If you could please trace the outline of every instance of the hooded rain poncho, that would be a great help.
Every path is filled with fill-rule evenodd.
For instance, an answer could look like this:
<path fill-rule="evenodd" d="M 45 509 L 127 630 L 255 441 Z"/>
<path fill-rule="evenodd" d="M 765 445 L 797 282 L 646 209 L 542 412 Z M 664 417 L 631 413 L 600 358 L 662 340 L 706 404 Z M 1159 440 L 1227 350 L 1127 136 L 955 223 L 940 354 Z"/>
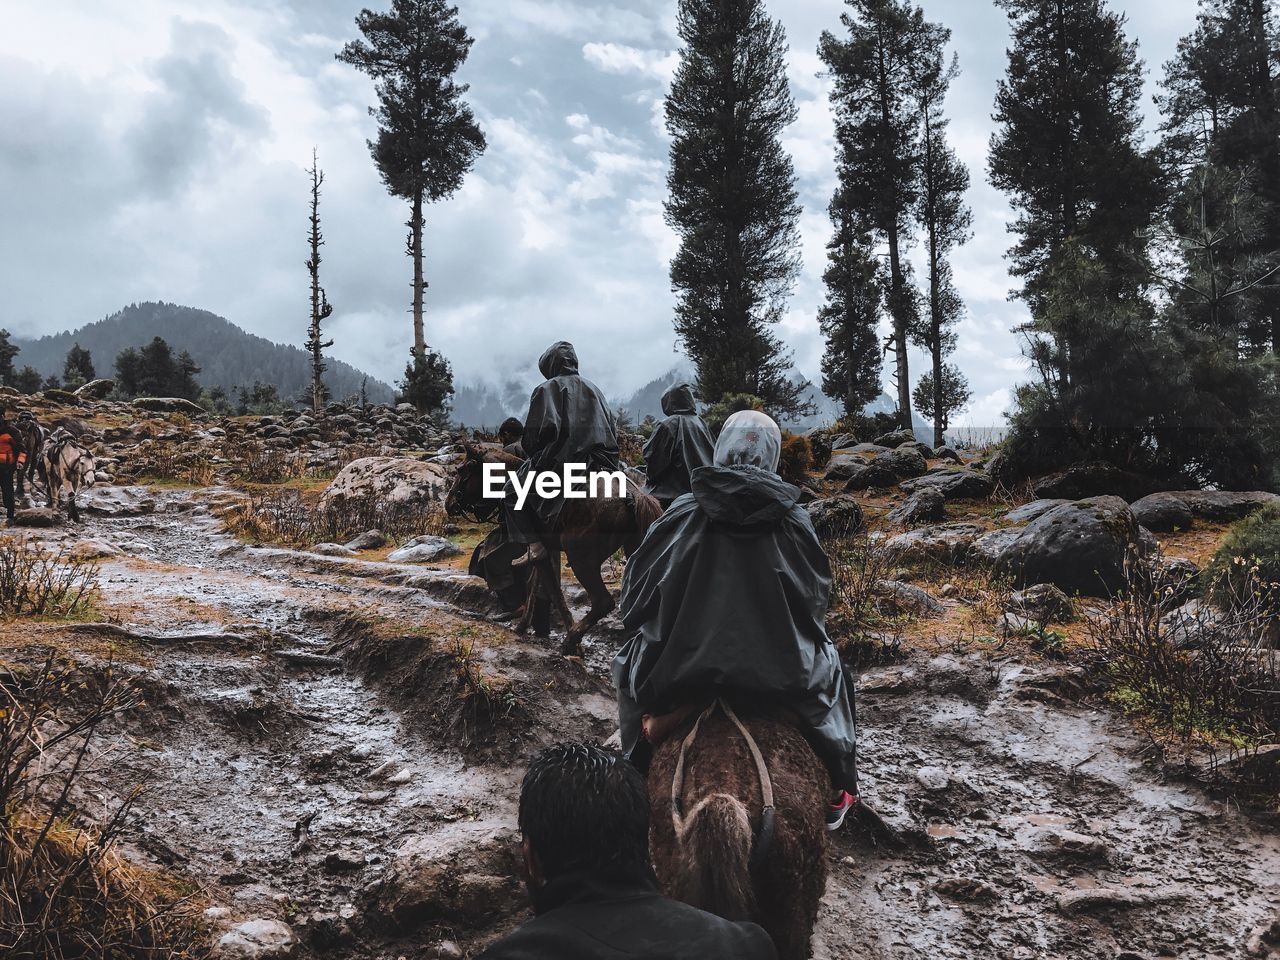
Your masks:
<path fill-rule="evenodd" d="M 692 493 L 678 498 L 653 526 L 627 565 L 619 608 L 624 626 L 640 631 L 620 650 L 613 664 L 624 750 L 630 755 L 640 741 L 642 715 L 672 711 L 682 705 L 715 694 L 744 695 L 789 708 L 796 714 L 837 787 L 856 792 L 855 720 L 850 691 L 839 656 L 824 628 L 832 573 L 807 513 L 798 503 L 800 490 L 775 475 L 782 443 L 777 426 L 765 415 L 747 410 L 728 419 L 715 448 L 715 465 L 692 471 Z"/>
<path fill-rule="evenodd" d="M 712 464 L 714 442 L 703 420 L 697 415 L 693 390 L 688 384 L 680 383 L 668 388 L 661 401 L 666 419 L 656 426 L 644 449 L 644 455 L 649 488 L 655 497 L 665 504 L 690 491 L 690 475 L 694 469 Z"/>

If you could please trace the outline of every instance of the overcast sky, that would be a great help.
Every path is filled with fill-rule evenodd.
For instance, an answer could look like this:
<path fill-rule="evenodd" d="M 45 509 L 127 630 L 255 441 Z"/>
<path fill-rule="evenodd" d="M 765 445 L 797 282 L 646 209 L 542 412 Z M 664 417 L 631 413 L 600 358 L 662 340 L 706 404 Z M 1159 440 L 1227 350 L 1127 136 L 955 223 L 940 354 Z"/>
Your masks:
<path fill-rule="evenodd" d="M 411 341 L 409 263 L 403 252 L 407 207 L 385 194 L 367 153 L 372 84 L 332 56 L 353 35 L 358 4 L 329 0 L 102 0 L 0 0 L 0 325 L 24 337 L 78 327 L 134 301 L 162 299 L 210 310 L 275 341 L 302 343 L 307 322 L 306 173 L 313 144 L 325 172 L 323 281 L 336 308 L 329 327 L 334 354 L 388 381 L 400 375 Z M 427 211 L 427 340 L 451 359 L 458 381 L 495 380 L 531 366 L 549 341 L 572 339 L 586 374 L 620 398 L 675 363 L 667 264 L 676 244 L 662 217 L 667 143 L 660 105 L 676 63 L 675 0 L 458 0 L 462 18 L 477 40 L 464 74 L 490 146 L 457 196 Z M 1013 384 L 1026 375 L 1013 327 L 1022 309 L 1007 300 L 1008 205 L 986 182 L 985 160 L 996 83 L 1004 68 L 1009 26 L 990 0 L 925 0 L 926 13 L 951 28 L 962 71 L 948 103 L 954 144 L 973 174 L 974 239 L 955 257 L 956 281 L 968 307 L 955 359 L 973 383 L 975 398 L 965 423 L 999 424 Z M 781 332 L 802 371 L 816 376 L 822 350 L 816 322 L 829 226 L 824 211 L 834 184 L 832 126 L 815 47 L 822 29 L 839 30 L 840 0 L 772 0 L 790 38 L 790 79 L 801 115 L 785 136 L 801 183 L 804 269 Z M 1131 0 L 1121 3 L 1146 64 L 1150 94 L 1180 36 L 1193 26 L 1196 0 Z"/>

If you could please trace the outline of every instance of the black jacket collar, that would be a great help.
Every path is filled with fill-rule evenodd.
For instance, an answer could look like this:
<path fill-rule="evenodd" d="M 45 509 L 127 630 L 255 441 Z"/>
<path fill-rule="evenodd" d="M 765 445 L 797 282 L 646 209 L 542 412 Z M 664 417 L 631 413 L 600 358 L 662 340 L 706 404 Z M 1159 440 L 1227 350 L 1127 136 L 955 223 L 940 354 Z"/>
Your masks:
<path fill-rule="evenodd" d="M 656 880 L 651 867 L 619 867 L 567 873 L 550 880 L 531 894 L 535 915 L 541 915 L 567 905 L 585 903 L 604 903 L 659 896 Z"/>

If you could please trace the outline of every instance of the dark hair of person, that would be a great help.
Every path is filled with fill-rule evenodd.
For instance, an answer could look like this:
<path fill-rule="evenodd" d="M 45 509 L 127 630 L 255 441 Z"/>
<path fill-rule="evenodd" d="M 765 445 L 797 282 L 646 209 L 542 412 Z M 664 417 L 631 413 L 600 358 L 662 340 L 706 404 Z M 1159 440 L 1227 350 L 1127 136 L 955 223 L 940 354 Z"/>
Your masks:
<path fill-rule="evenodd" d="M 510 417 L 501 424 L 498 431 L 499 436 L 512 434 L 519 436 L 523 431 L 523 425 L 520 420 L 514 417 Z"/>
<path fill-rule="evenodd" d="M 522 785 L 519 808 L 519 828 L 536 855 L 547 880 L 570 872 L 649 869 L 649 803 L 645 780 L 638 770 L 619 754 L 583 743 L 562 743 L 547 748 L 533 757 Z"/>

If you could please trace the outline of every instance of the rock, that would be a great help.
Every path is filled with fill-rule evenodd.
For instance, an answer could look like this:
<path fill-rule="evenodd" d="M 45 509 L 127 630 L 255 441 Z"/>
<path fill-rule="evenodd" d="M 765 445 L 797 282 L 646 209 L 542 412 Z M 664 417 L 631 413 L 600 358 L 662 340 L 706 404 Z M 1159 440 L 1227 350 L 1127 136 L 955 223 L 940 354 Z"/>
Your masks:
<path fill-rule="evenodd" d="M 1029 618 L 1040 624 L 1069 622 L 1074 616 L 1073 606 L 1069 597 L 1057 587 L 1048 583 L 1040 583 L 1011 594 L 1009 609 L 1013 612 Z"/>
<path fill-rule="evenodd" d="M 175 398 L 145 397 L 136 399 L 131 402 L 133 407 L 151 412 L 192 414 L 201 415 L 205 413 L 204 409 L 192 401 L 182 398 Z"/>
<path fill-rule="evenodd" d="M 823 476 L 824 480 L 847 480 L 855 468 L 865 466 L 867 462 L 866 458 L 845 452 L 833 454 L 829 461 Z"/>
<path fill-rule="evenodd" d="M 936 449 L 934 452 L 935 457 L 939 459 L 947 460 L 954 463 L 960 463 L 962 459 L 957 451 L 948 446 L 943 446 Z"/>
<path fill-rule="evenodd" d="M 1057 900 L 1057 909 L 1067 917 L 1109 909 L 1135 907 L 1149 902 L 1148 898 L 1139 891 L 1123 888 L 1119 889 L 1096 888 L 1068 891 L 1060 894 Z"/>
<path fill-rule="evenodd" d="M 898 478 L 917 477 L 927 473 L 928 465 L 924 456 L 912 445 L 907 444 L 877 456 L 873 462 L 876 466 L 888 469 Z"/>
<path fill-rule="evenodd" d="M 947 608 L 923 589 L 913 585 L 899 581 L 883 579 L 876 581 L 875 587 L 877 592 L 892 597 L 895 604 L 901 609 L 923 619 L 939 618 L 945 614 Z"/>
<path fill-rule="evenodd" d="M 902 489 L 911 492 L 917 492 L 927 489 L 936 490 L 947 499 L 983 499 L 990 496 L 994 488 L 993 482 L 987 477 L 971 470 L 961 469 L 944 469 L 904 481 L 900 485 Z"/>
<path fill-rule="evenodd" d="M 873 443 L 858 443 L 849 449 L 849 452 L 867 457 L 873 457 L 881 454 L 890 452 L 894 448 Z"/>
<path fill-rule="evenodd" d="M 12 526 L 35 528 L 48 528 L 60 525 L 65 521 L 64 515 L 50 508 L 44 507 L 35 507 L 15 510 L 15 518 L 12 522 Z"/>
<path fill-rule="evenodd" d="M 926 487 L 912 494 L 908 499 L 888 513 L 886 517 L 889 521 L 908 526 L 912 526 L 926 522 L 940 521 L 944 519 L 946 498 L 943 493 L 934 488 Z"/>
<path fill-rule="evenodd" d="M 1245 949 L 1248 956 L 1270 959 L 1280 955 L 1280 915 L 1269 923 L 1253 928 L 1245 944 Z"/>
<path fill-rule="evenodd" d="M 1195 591 L 1201 570 L 1193 561 L 1184 558 L 1159 555 L 1154 558 L 1153 586 L 1158 593 L 1172 598 L 1175 602 L 1189 599 Z"/>
<path fill-rule="evenodd" d="M 1037 497 L 1076 500 L 1100 496 L 1117 496 L 1126 501 L 1134 501 L 1163 488 L 1161 483 L 1149 477 L 1120 469 L 1111 464 L 1098 461 L 1092 461 L 1072 465 L 1064 470 L 1041 479 L 1034 484 L 1033 490 Z"/>
<path fill-rule="evenodd" d="M 331 874 L 350 873 L 364 868 L 367 862 L 365 854 L 355 849 L 344 848 L 329 853 L 326 857 L 324 863 L 325 872 Z"/>
<path fill-rule="evenodd" d="M 1069 500 L 1060 498 L 1036 500 L 1018 507 L 1004 515 L 1004 519 L 1010 523 L 1025 524 L 1037 519 L 1050 510 L 1070 502 Z"/>
<path fill-rule="evenodd" d="M 1217 640 L 1222 628 L 1223 614 L 1215 608 L 1198 599 L 1192 599 L 1163 616 L 1160 622 L 1165 639 L 1179 649 L 1199 649 Z"/>
<path fill-rule="evenodd" d="M 952 877 L 942 879 L 933 885 L 934 893 L 953 899 L 969 902 L 997 900 L 998 894 L 996 889 L 988 883 L 973 877 Z"/>
<path fill-rule="evenodd" d="M 891 538 L 883 548 L 895 562 L 935 561 L 945 563 L 955 562 L 964 557 L 976 539 L 984 532 L 982 527 L 974 523 L 958 522 L 923 527 Z"/>
<path fill-rule="evenodd" d="M 379 883 L 374 888 L 366 913 L 398 930 L 414 930 L 428 924 L 460 924 L 471 928 L 514 913 L 524 905 L 525 898 L 516 858 L 517 840 L 507 832 L 486 832 L 482 824 L 463 826 L 464 834 L 448 844 L 438 836 L 410 836 L 398 849 Z"/>
<path fill-rule="evenodd" d="M 350 550 L 358 551 L 378 549 L 386 545 L 388 538 L 380 531 L 375 529 L 366 531 L 344 545 Z"/>
<path fill-rule="evenodd" d="M 85 402 L 74 393 L 58 388 L 48 388 L 42 391 L 41 396 L 45 399 L 59 404 L 75 406 L 82 406 Z"/>
<path fill-rule="evenodd" d="M 309 552 L 326 556 L 350 557 L 355 556 L 355 551 L 347 546 L 331 542 L 327 542 L 314 545 Z"/>
<path fill-rule="evenodd" d="M 1106 861 L 1110 853 L 1105 842 L 1099 838 L 1055 826 L 1038 830 L 1031 839 L 1032 852 L 1037 852 L 1091 861 Z"/>
<path fill-rule="evenodd" d="M 862 508 L 854 497 L 847 495 L 840 495 L 832 497 L 817 499 L 805 505 L 815 530 L 820 538 L 832 539 L 850 535 L 862 525 L 864 517 Z"/>
<path fill-rule="evenodd" d="M 115 380 L 108 378 L 99 378 L 85 383 L 74 391 L 74 395 L 81 400 L 92 401 L 102 401 L 115 390 L 116 384 Z"/>
<path fill-rule="evenodd" d="M 1051 583 L 1068 592 L 1096 596 L 1111 596 L 1125 584 L 1125 560 L 1128 552 L 1140 548 L 1139 528 L 1127 504 L 1118 497 L 1105 496 L 1073 502 L 1050 510 L 1024 528 L 1000 553 L 995 564 L 996 574 L 1011 576 L 1016 586 L 1023 587 L 1041 583 Z"/>
<path fill-rule="evenodd" d="M 888 433 L 876 438 L 873 442 L 877 445 L 887 447 L 891 449 L 899 446 L 905 443 L 914 443 L 916 438 L 912 430 L 904 428 Z"/>
<path fill-rule="evenodd" d="M 367 457 L 353 461 L 341 470 L 320 498 L 318 505 L 320 510 L 339 509 L 344 500 L 371 500 L 381 505 L 405 508 L 421 507 L 442 502 L 450 480 L 443 466 L 407 458 Z"/>
<path fill-rule="evenodd" d="M 395 563 L 423 563 L 456 556 L 462 553 L 461 548 L 446 538 L 428 535 L 414 538 L 387 556 L 388 561 Z"/>
<path fill-rule="evenodd" d="M 127 517 L 147 515 L 154 513 L 157 505 L 155 499 L 145 489 L 136 487 L 97 487 L 83 495 L 78 504 L 80 509 L 87 513 L 109 517 Z"/>
<path fill-rule="evenodd" d="M 449 940 L 443 940 L 436 944 L 428 951 L 428 955 L 435 960 L 462 960 L 464 953 L 460 946 L 456 942 Z"/>
<path fill-rule="evenodd" d="M 970 563 L 980 566 L 990 566 L 994 565 L 1005 548 L 1019 537 L 1022 531 L 1023 527 L 1014 527 L 994 530 L 983 534 L 976 539 L 970 548 L 966 559 Z"/>
<path fill-rule="evenodd" d="M 280 921 L 268 919 L 256 919 L 237 924 L 217 940 L 213 952 L 214 957 L 230 960 L 268 960 L 291 957 L 298 946 L 298 940 L 291 927 Z"/>
<path fill-rule="evenodd" d="M 1171 491 L 1151 494 L 1133 503 L 1131 508 L 1138 522 L 1153 531 L 1168 532 L 1178 529 L 1188 529 L 1196 518 L 1216 522 L 1233 522 L 1243 518 L 1270 503 L 1280 502 L 1280 495 L 1264 492 L 1202 491 Z"/>
<path fill-rule="evenodd" d="M 844 433 L 835 435 L 831 438 L 830 447 L 833 454 L 851 447 L 857 443 L 856 438 L 851 434 Z"/>
<path fill-rule="evenodd" d="M 70 554 L 77 559 L 85 561 L 120 555 L 122 551 L 113 545 L 100 540 L 87 539 L 77 542 L 70 550 Z"/>
<path fill-rule="evenodd" d="M 856 464 L 847 469 L 847 478 L 843 490 L 848 491 L 864 490 L 873 487 L 891 487 L 898 483 L 900 477 L 891 467 L 888 463 L 881 463 L 878 458 L 875 462 L 867 464 Z"/>

